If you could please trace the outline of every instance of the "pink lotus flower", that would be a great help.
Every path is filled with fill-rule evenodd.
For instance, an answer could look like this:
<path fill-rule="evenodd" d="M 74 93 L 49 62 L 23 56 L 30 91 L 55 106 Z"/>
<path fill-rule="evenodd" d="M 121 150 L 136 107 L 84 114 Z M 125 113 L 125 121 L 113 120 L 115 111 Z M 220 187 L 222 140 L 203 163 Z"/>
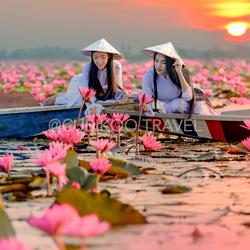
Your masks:
<path fill-rule="evenodd" d="M 124 83 L 124 85 L 127 89 L 131 89 L 133 87 L 133 83 L 129 82 L 125 82 L 127 83 Z"/>
<path fill-rule="evenodd" d="M 119 124 L 120 124 L 127 120 L 130 116 L 131 115 L 126 114 L 122 114 L 116 113 L 118 114 L 113 113 L 112 115 L 111 113 L 111 118 L 112 116 L 114 120 Z"/>
<path fill-rule="evenodd" d="M 102 223 L 99 219 L 99 218 L 97 214 L 88 214 L 90 215 L 86 215 L 75 221 L 66 228 L 65 233 L 68 235 L 84 237 L 98 235 L 103 233 L 110 229 L 111 227 L 110 223 L 103 221 Z"/>
<path fill-rule="evenodd" d="M 145 104 L 145 105 L 150 103 L 153 102 L 152 96 L 149 94 L 148 96 L 146 93 L 142 94 L 144 93 L 139 93 L 138 95 L 138 99 L 140 103 L 141 104 Z"/>
<path fill-rule="evenodd" d="M 67 154 L 67 148 L 63 143 L 51 144 L 51 145 L 49 149 L 44 149 L 47 151 L 39 156 L 38 159 L 29 159 L 33 162 L 43 167 L 45 167 L 44 170 L 47 171 L 46 167 L 47 165 L 52 163 L 57 162 L 65 158 Z"/>
<path fill-rule="evenodd" d="M 89 134 L 87 135 L 93 134 L 94 130 L 95 127 L 93 123 L 87 123 L 85 124 L 81 124 L 80 126 L 83 131 L 87 134 Z"/>
<path fill-rule="evenodd" d="M 66 229 L 69 223 L 70 223 L 75 220 L 79 217 L 79 215 L 76 209 L 72 206 L 66 203 L 62 204 L 63 205 L 54 204 L 52 208 L 46 210 L 44 216 L 40 218 L 33 216 L 28 219 L 27 222 L 31 225 L 40 229 L 44 231 L 50 235 L 59 235 L 63 233 Z"/>
<path fill-rule="evenodd" d="M 98 124 L 99 125 L 107 119 L 107 114 L 101 114 L 99 115 L 87 115 L 86 118 L 90 121 L 95 124 Z"/>
<path fill-rule="evenodd" d="M 35 99 L 39 102 L 40 102 L 46 97 L 42 94 L 37 94 L 35 97 Z"/>
<path fill-rule="evenodd" d="M 116 145 L 116 143 L 112 141 L 109 142 L 108 139 L 99 139 L 101 140 L 93 141 L 90 143 L 98 150 L 102 152 L 100 153 L 102 153 L 112 148 Z"/>
<path fill-rule="evenodd" d="M 58 182 L 59 186 L 59 187 L 63 187 L 69 180 L 66 176 L 66 163 L 62 164 L 59 163 L 61 162 L 54 162 L 47 164 L 45 167 L 49 173 L 57 177 Z"/>
<path fill-rule="evenodd" d="M 89 163 L 91 167 L 94 172 L 100 175 L 102 175 L 108 171 L 108 169 L 113 165 L 108 163 L 110 162 L 106 159 L 97 158 L 96 161 L 96 162 L 92 159 Z"/>
<path fill-rule="evenodd" d="M 107 118 L 106 122 L 107 124 L 110 128 L 113 134 L 114 134 L 115 131 L 117 133 L 120 129 L 119 123 L 117 123 L 115 119 L 111 118 Z"/>
<path fill-rule="evenodd" d="M 88 87 L 87 88 L 84 86 L 80 86 L 78 89 L 80 93 L 81 94 L 83 99 L 85 99 L 89 97 L 90 98 L 96 94 L 96 91 Z"/>
<path fill-rule="evenodd" d="M 4 238 L 0 240 L 0 249 L 3 250 L 33 250 L 33 248 L 22 243 L 12 236 L 10 237 L 8 238 L 10 239 L 4 239 Z"/>
<path fill-rule="evenodd" d="M 48 94 L 52 92 L 53 88 L 53 84 L 47 84 L 43 85 L 43 87 L 44 91 Z"/>
<path fill-rule="evenodd" d="M 90 135 L 94 133 L 94 127 L 95 127 L 93 123 L 88 123 L 84 124 L 81 124 L 80 126 L 82 130 L 86 133 L 87 133 L 88 137 L 88 145 L 90 145 Z"/>
<path fill-rule="evenodd" d="M 81 188 L 79 183 L 75 181 L 73 181 L 70 187 L 72 187 L 76 188 L 80 190 L 80 188 Z"/>
<path fill-rule="evenodd" d="M 31 90 L 31 94 L 34 95 L 36 95 L 40 93 L 41 92 L 41 88 L 40 87 L 36 88 L 33 87 Z"/>
<path fill-rule="evenodd" d="M 15 84 L 13 84 L 9 82 L 5 84 L 5 86 L 8 90 L 12 90 L 11 89 L 15 88 Z"/>
<path fill-rule="evenodd" d="M 244 120 L 244 122 L 246 126 L 242 125 L 240 125 L 240 126 L 249 130 L 250 130 L 250 120 L 246 120 L 248 119 Z"/>
<path fill-rule="evenodd" d="M 64 124 L 62 128 L 60 127 L 58 131 L 58 135 L 60 139 L 61 142 L 66 143 L 71 147 L 72 147 L 76 144 L 82 140 L 85 135 L 85 133 L 81 132 L 80 129 L 76 129 L 75 127 L 70 125 L 68 128 L 67 128 Z"/>
<path fill-rule="evenodd" d="M 250 100 L 244 97 L 238 97 L 240 98 L 236 98 L 236 102 L 241 105 L 250 104 Z"/>
<path fill-rule="evenodd" d="M 230 97 L 229 100 L 235 103 L 237 103 L 237 97 Z"/>
<path fill-rule="evenodd" d="M 152 135 L 149 134 L 148 136 L 146 133 L 143 136 L 143 143 L 146 150 L 154 150 L 161 146 L 161 144 L 159 141 L 155 141 L 158 139 Z"/>
<path fill-rule="evenodd" d="M 60 141 L 60 139 L 58 135 L 58 132 L 52 129 L 50 129 L 50 131 L 49 129 L 47 133 L 47 131 L 43 131 L 43 132 L 45 135 L 47 137 L 53 141 L 56 141 L 54 142 L 59 141 Z"/>
<path fill-rule="evenodd" d="M 57 142 L 51 141 L 53 142 L 50 142 L 49 150 L 47 149 L 45 149 L 45 150 L 50 152 L 53 158 L 54 157 L 58 157 L 58 159 L 59 161 L 65 158 L 67 154 L 67 150 L 69 149 L 69 145 L 65 144 L 61 142 Z"/>
<path fill-rule="evenodd" d="M 45 80 L 45 76 L 43 75 L 39 76 L 38 77 L 37 75 L 36 80 L 39 81 L 43 82 Z"/>
<path fill-rule="evenodd" d="M 205 96 L 209 96 L 213 91 L 212 89 L 204 89 L 204 92 Z"/>
<path fill-rule="evenodd" d="M 86 118 L 93 123 L 96 124 L 96 137 L 98 140 L 98 125 L 99 125 L 107 119 L 107 114 L 102 114 L 100 115 L 87 115 Z"/>
<path fill-rule="evenodd" d="M 18 145 L 17 150 L 32 150 L 29 148 L 24 146 Z"/>
<path fill-rule="evenodd" d="M 11 154 L 3 155 L 3 157 L 0 157 L 0 172 L 4 172 L 8 174 L 10 176 L 8 177 L 12 177 L 10 175 L 10 170 L 13 166 L 13 162 L 14 156 L 11 152 Z"/>
<path fill-rule="evenodd" d="M 242 142 L 248 151 L 250 151 L 250 137 L 246 138 L 248 139 L 242 140 Z"/>

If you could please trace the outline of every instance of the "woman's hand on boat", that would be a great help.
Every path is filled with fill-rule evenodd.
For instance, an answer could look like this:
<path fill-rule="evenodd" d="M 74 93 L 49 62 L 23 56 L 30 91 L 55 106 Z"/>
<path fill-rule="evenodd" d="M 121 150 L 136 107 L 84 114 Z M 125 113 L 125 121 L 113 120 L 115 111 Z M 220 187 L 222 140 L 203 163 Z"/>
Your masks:
<path fill-rule="evenodd" d="M 135 96 L 130 94 L 126 91 L 123 91 L 122 97 L 125 99 L 134 99 Z"/>
<path fill-rule="evenodd" d="M 60 93 L 57 94 L 48 98 L 42 103 L 44 107 L 45 106 L 50 106 L 55 105 L 56 98 L 57 98 L 59 94 L 62 94 Z"/>
<path fill-rule="evenodd" d="M 144 105 L 143 104 L 142 111 L 145 112 L 149 112 L 150 110 L 148 106 Z"/>

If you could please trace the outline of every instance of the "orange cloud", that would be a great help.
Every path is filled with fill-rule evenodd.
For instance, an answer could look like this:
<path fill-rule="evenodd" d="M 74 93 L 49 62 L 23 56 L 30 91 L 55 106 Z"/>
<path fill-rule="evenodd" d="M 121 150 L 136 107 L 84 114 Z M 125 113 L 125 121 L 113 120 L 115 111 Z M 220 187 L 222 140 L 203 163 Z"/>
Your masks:
<path fill-rule="evenodd" d="M 171 18 L 175 17 L 179 21 L 169 24 L 175 27 L 179 27 L 198 28 L 206 30 L 215 30 L 226 29 L 226 25 L 231 21 L 244 21 L 250 26 L 248 19 L 250 18 L 250 5 L 249 1 L 243 0 L 226 0 L 222 1 L 214 0 L 210 0 L 208 5 L 208 0 L 192 0 L 188 1 L 184 0 L 173 1 L 159 0 L 150 1 L 144 0 L 128 0 L 131 4 L 127 5 L 131 7 L 132 4 L 142 6 L 142 8 L 146 6 L 157 7 L 167 10 L 165 17 L 166 20 L 169 20 L 168 13 L 172 13 Z M 164 25 L 169 26 L 167 23 Z M 154 15 L 153 11 L 151 15 Z M 157 15 L 156 19 L 159 17 Z"/>

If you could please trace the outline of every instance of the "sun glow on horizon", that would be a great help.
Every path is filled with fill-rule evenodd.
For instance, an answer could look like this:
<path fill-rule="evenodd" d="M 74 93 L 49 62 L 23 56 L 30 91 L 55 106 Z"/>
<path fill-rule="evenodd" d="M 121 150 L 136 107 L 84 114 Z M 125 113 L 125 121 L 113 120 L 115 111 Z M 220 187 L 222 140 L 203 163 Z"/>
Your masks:
<path fill-rule="evenodd" d="M 230 35 L 235 36 L 239 36 L 243 35 L 246 31 L 247 29 L 246 25 L 242 22 L 234 22 L 236 23 L 231 23 L 227 25 L 227 30 Z"/>

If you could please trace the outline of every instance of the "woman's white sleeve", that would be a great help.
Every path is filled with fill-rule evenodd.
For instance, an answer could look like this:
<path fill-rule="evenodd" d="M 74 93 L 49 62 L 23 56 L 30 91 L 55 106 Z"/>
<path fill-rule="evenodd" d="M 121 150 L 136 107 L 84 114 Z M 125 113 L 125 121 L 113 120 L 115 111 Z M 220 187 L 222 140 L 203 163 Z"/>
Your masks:
<path fill-rule="evenodd" d="M 189 86 L 184 93 L 182 90 L 182 95 L 180 96 L 186 100 L 186 101 L 190 101 L 193 97 L 193 93 L 191 87 Z"/>

